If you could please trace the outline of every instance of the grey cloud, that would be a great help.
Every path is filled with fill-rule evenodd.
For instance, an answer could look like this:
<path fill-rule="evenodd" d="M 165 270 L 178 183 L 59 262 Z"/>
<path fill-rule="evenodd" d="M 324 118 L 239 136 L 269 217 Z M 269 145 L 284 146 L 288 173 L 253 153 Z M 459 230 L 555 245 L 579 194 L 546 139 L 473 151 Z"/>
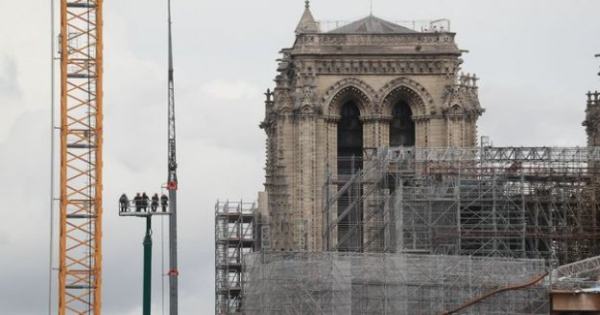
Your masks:
<path fill-rule="evenodd" d="M 181 137 L 190 140 L 199 139 L 212 145 L 237 151 L 241 154 L 259 154 L 264 148 L 264 132 L 258 126 L 264 112 L 262 105 L 262 91 L 250 83 L 242 81 L 229 81 L 220 80 L 202 84 L 200 90 L 184 90 L 179 99 L 181 103 L 186 105 L 179 108 L 180 119 L 179 123 L 182 128 Z"/>
<path fill-rule="evenodd" d="M 0 304 L 3 310 L 11 314 L 40 314 L 45 308 L 45 303 L 41 302 L 47 300 L 48 258 L 48 215 L 49 211 L 47 185 L 49 160 L 43 158 L 48 157 L 48 138 L 45 134 L 47 113 L 40 111 L 24 112 L 15 122 L 6 141 L 0 143 L 0 173 L 3 183 L 0 195 L 2 202 L 4 219 L 0 221 L 0 292 Z M 36 304 L 30 301 L 40 301 Z"/>
<path fill-rule="evenodd" d="M 15 58 L 5 54 L 0 56 L 0 97 L 5 101 L 16 98 L 20 97 L 22 92 L 18 82 L 18 69 L 17 65 L 16 58 Z"/>
<path fill-rule="evenodd" d="M 10 245 L 11 241 L 11 240 L 8 234 L 0 231 L 0 246 L 3 246 Z"/>

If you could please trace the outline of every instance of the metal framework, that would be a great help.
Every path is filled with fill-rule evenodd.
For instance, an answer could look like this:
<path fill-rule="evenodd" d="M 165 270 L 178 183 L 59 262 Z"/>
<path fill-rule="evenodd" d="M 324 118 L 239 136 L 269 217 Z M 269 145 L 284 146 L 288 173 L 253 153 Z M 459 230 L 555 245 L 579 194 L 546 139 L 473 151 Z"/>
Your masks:
<path fill-rule="evenodd" d="M 583 292 L 591 290 L 593 292 L 597 292 L 598 288 L 598 276 L 600 273 L 600 256 L 597 256 L 586 259 L 558 267 L 552 271 L 552 290 L 554 291 Z"/>
<path fill-rule="evenodd" d="M 242 265 L 244 256 L 257 249 L 258 242 L 257 207 L 256 203 L 252 203 L 240 201 L 228 201 L 222 202 L 218 201 L 215 207 L 215 262 L 216 272 L 215 285 L 216 307 L 215 313 L 219 315 L 226 314 L 240 314 L 242 305 L 241 295 L 244 282 L 244 278 L 242 274 Z"/>
<path fill-rule="evenodd" d="M 600 256 L 596 256 L 584 260 L 561 266 L 553 270 L 553 278 L 558 279 L 562 277 L 570 277 L 579 278 L 584 277 L 590 274 L 598 274 L 600 271 Z"/>
<path fill-rule="evenodd" d="M 330 218 L 325 234 L 329 250 L 338 250 L 346 236 L 339 234 L 339 225 L 349 213 L 360 212 L 354 209 L 360 206 L 362 217 L 350 228 L 352 233 L 362 233 L 362 242 L 354 246 L 353 251 L 402 252 L 526 258 L 542 258 L 550 262 L 568 263 L 600 254 L 600 203 L 597 197 L 599 192 L 600 148 L 504 148 L 484 147 L 469 149 L 429 149 L 397 148 L 366 152 L 364 168 L 347 180 L 330 185 L 335 193 L 329 194 L 325 208 L 326 216 Z M 350 196 L 350 200 L 341 200 L 341 196 Z M 342 212 L 339 207 L 340 203 L 346 205 Z"/>
<path fill-rule="evenodd" d="M 59 294 L 59 314 L 101 314 L 102 234 L 102 120 L 103 115 L 102 60 L 103 35 L 102 0 L 61 0 L 61 31 L 60 35 L 61 79 L 61 130 L 60 217 Z"/>

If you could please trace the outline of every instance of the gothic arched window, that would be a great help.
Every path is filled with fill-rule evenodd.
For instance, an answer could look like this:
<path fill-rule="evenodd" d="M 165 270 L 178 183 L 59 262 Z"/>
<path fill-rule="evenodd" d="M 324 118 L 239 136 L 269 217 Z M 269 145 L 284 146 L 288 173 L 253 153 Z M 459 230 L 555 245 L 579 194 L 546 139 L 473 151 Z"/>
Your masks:
<path fill-rule="evenodd" d="M 337 136 L 338 148 L 338 174 L 350 174 L 363 167 L 362 166 L 363 142 L 363 132 L 362 123 L 360 120 L 360 111 L 354 101 L 348 101 L 341 107 L 341 118 L 338 124 L 338 132 Z"/>
<path fill-rule="evenodd" d="M 392 108 L 392 119 L 389 130 L 390 132 L 390 147 L 411 147 L 415 145 L 415 124 L 412 117 L 412 111 L 408 103 L 404 101 L 400 101 Z"/>
<path fill-rule="evenodd" d="M 362 167 L 363 143 L 363 127 L 360 118 L 360 111 L 355 101 L 351 101 L 344 102 L 340 112 L 341 118 L 337 126 L 338 179 L 342 182 L 349 179 L 351 174 L 358 172 Z M 362 229 L 361 225 L 363 213 L 361 203 L 357 202 L 338 223 L 338 250 L 343 251 L 359 251 L 362 247 Z M 338 210 L 338 216 L 342 215 L 363 192 L 354 190 L 352 191 L 347 191 L 341 195 L 337 202 Z"/>

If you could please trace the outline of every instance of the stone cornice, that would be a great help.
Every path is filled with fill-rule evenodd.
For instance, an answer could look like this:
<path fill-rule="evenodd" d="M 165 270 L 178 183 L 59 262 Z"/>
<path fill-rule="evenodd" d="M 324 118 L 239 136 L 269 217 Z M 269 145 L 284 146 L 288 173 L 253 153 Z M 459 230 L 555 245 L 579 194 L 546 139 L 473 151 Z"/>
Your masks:
<path fill-rule="evenodd" d="M 418 122 L 425 122 L 429 120 L 434 116 L 432 115 L 415 115 L 412 117 L 413 121 Z"/>
<path fill-rule="evenodd" d="M 391 122 L 392 118 L 393 117 L 388 116 L 378 115 L 367 115 L 369 116 L 360 117 L 361 122 L 366 123 L 370 123 L 383 122 L 387 123 Z"/>
<path fill-rule="evenodd" d="M 380 58 L 367 59 L 361 58 L 329 59 L 318 59 L 314 60 L 314 68 L 310 69 L 319 75 L 333 74 L 337 75 L 341 74 L 346 75 L 366 74 L 387 75 L 429 75 L 433 74 L 438 75 L 453 75 L 458 69 L 460 65 L 460 61 L 456 59 L 405 58 L 396 58 L 392 59 Z"/>
<path fill-rule="evenodd" d="M 339 115 L 324 115 L 322 116 L 325 121 L 329 123 L 337 123 L 341 120 L 341 116 Z"/>
<path fill-rule="evenodd" d="M 434 113 L 434 114 L 419 116 L 413 116 L 413 119 L 417 120 L 416 119 L 415 117 L 426 118 L 427 120 L 434 119 L 445 119 L 445 118 L 444 114 L 442 114 Z"/>

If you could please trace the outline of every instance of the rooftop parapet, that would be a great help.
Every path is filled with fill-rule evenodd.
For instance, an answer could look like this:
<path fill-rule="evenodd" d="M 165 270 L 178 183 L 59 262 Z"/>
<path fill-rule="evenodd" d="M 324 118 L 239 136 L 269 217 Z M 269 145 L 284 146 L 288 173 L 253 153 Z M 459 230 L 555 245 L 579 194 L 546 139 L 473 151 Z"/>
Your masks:
<path fill-rule="evenodd" d="M 475 74 L 473 74 L 465 73 L 467 74 L 461 73 L 456 83 L 458 86 L 476 89 L 478 88 L 477 82 L 481 79 Z"/>
<path fill-rule="evenodd" d="M 302 34 L 298 36 L 293 48 L 288 52 L 293 55 L 302 54 L 326 54 L 331 55 L 358 54 L 367 55 L 371 54 L 384 55 L 451 55 L 458 56 L 462 55 L 462 51 L 458 48 L 455 42 L 455 34 L 446 32 L 430 33 L 411 32 L 413 33 L 324 33 Z"/>
<path fill-rule="evenodd" d="M 596 106 L 600 104 L 600 92 L 597 91 L 593 92 L 592 92 L 591 91 L 587 93 L 587 102 L 588 106 Z"/>

